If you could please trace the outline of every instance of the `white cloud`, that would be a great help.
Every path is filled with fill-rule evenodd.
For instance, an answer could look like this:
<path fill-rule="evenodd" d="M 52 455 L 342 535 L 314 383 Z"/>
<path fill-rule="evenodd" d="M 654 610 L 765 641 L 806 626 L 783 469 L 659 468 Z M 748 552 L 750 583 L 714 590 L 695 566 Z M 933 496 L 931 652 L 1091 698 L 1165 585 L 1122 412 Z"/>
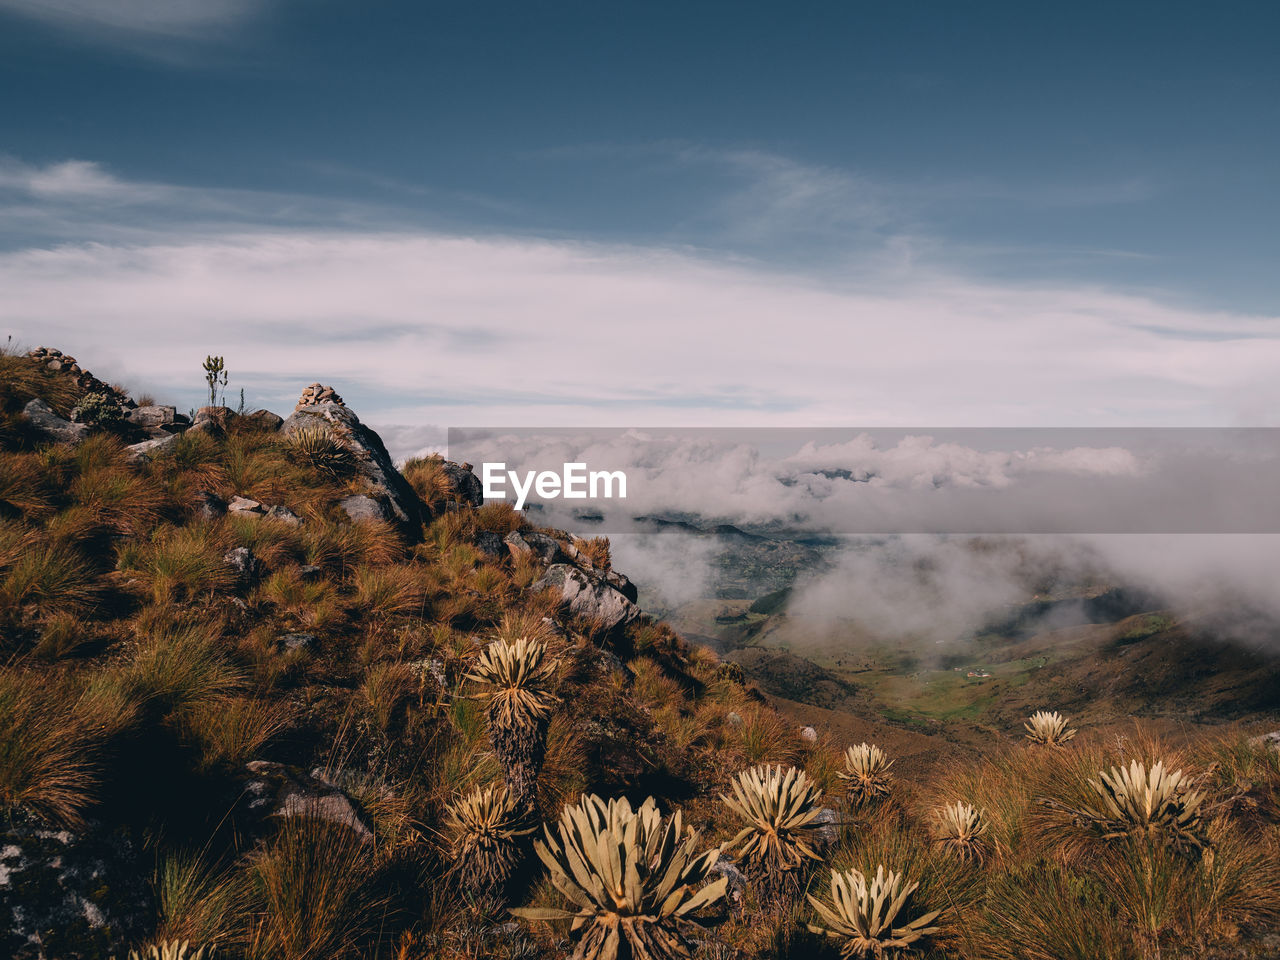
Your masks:
<path fill-rule="evenodd" d="M 234 24 L 243 21 L 265 5 L 267 0 L 0 0 L 0 10 L 6 10 L 79 32 L 100 35 L 139 34 L 163 37 L 191 37 L 203 30 Z"/>
<path fill-rule="evenodd" d="M 367 419 L 404 423 L 866 425 L 1228 425 L 1275 393 L 1274 372 L 1280 364 L 1280 319 L 1200 311 L 1095 288 L 1003 285 L 923 272 L 891 286 L 833 285 L 747 263 L 725 263 L 660 249 L 420 233 L 366 233 L 299 230 L 176 240 L 71 245 L 0 253 L 0 323 L 24 339 L 61 346 L 95 367 L 108 362 L 133 383 L 170 391 L 188 386 L 206 351 L 226 353 L 232 373 L 253 392 L 259 382 L 300 385 L 318 378 L 339 381 Z M 1162 336 L 1156 329 L 1251 330 L 1252 339 L 1199 341 Z"/>

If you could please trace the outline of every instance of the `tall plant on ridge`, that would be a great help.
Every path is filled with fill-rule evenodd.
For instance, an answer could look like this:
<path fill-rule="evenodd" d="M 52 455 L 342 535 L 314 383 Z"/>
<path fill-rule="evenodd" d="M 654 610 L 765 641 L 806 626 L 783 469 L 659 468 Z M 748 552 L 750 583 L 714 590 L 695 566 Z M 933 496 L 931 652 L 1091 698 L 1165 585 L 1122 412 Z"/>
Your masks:
<path fill-rule="evenodd" d="M 537 778 L 545 759 L 547 734 L 553 706 L 559 701 L 549 690 L 557 664 L 548 658 L 546 644 L 522 636 L 512 643 L 501 639 L 491 642 L 482 652 L 466 677 L 486 687 L 481 699 L 486 699 L 489 734 L 496 754 L 503 767 L 517 809 L 527 813 L 534 809 Z"/>

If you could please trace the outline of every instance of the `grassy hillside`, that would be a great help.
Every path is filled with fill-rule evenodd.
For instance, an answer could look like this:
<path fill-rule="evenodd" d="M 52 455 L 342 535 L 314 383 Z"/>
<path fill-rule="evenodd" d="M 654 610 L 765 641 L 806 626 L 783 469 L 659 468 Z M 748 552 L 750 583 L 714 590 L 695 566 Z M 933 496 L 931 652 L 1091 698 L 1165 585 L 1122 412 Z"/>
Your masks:
<path fill-rule="evenodd" d="M 84 401 L 73 378 L 29 357 L 0 354 L 0 801 L 5 813 L 0 858 L 0 954 L 16 957 L 106 957 L 182 940 L 229 958 L 706 957 L 914 956 L 984 958 L 1274 956 L 1280 914 L 1280 753 L 1238 729 L 1158 735 L 1135 725 L 1123 736 L 1086 728 L 1058 745 L 994 739 L 986 755 L 919 775 L 850 749 L 880 728 L 799 703 L 775 702 L 744 682 L 742 670 L 643 615 L 608 629 L 601 618 L 572 612 L 559 588 L 535 589 L 551 560 L 572 564 L 592 589 L 611 590 L 608 544 L 535 528 L 504 504 L 470 504 L 455 469 L 437 459 L 412 462 L 402 470 L 416 500 L 408 521 L 352 518 L 344 502 L 376 493 L 341 434 L 281 433 L 270 418 L 220 412 L 143 458 L 128 423 L 105 415 L 74 443 L 43 438 L 22 410 L 38 397 L 64 417 Z M 1136 761 L 1154 794 L 1145 808 L 1137 785 L 1099 774 Z M 259 502 L 260 512 L 214 509 L 238 497 Z M 513 531 L 546 551 L 508 548 Z"/>

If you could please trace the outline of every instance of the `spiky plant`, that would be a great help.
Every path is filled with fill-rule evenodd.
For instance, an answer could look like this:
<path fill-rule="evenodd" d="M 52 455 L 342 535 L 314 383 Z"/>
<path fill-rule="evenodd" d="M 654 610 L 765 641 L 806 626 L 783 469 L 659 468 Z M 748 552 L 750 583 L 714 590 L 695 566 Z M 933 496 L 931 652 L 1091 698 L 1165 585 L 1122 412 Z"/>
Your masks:
<path fill-rule="evenodd" d="M 1162 761 L 1156 761 L 1149 770 L 1144 763 L 1134 760 L 1126 767 L 1113 767 L 1110 772 L 1100 772 L 1099 779 L 1087 781 L 1101 802 L 1100 810 L 1080 811 L 1101 832 L 1104 839 L 1116 839 L 1128 836 L 1165 837 L 1177 846 L 1202 847 L 1200 808 L 1205 795 L 1194 787 L 1194 779 L 1181 771 L 1169 772 Z"/>
<path fill-rule="evenodd" d="M 837 773 L 837 777 L 847 783 L 848 798 L 858 806 L 881 799 L 889 794 L 893 777 L 888 771 L 894 762 L 879 747 L 864 742 L 845 751 L 844 759 L 845 771 Z"/>
<path fill-rule="evenodd" d="M 909 897 L 918 887 L 918 883 L 902 884 L 903 876 L 879 865 L 874 878 L 869 883 L 863 873 L 855 869 L 844 872 L 832 870 L 830 905 L 809 894 L 809 900 L 826 926 L 807 924 L 811 932 L 842 941 L 841 956 L 847 958 L 883 957 L 889 951 L 896 952 L 910 949 L 926 937 L 937 933 L 940 928 L 929 926 L 941 911 L 932 911 L 895 926 Z"/>
<path fill-rule="evenodd" d="M 984 860 L 986 851 L 984 836 L 987 830 L 985 812 L 963 801 L 958 801 L 953 804 L 946 804 L 936 810 L 934 817 L 934 830 L 935 840 L 939 847 L 956 855 L 962 860 Z"/>
<path fill-rule="evenodd" d="M 731 841 L 750 871 L 759 876 L 766 896 L 781 897 L 798 892 L 805 866 L 823 859 L 814 847 L 813 834 L 820 811 L 821 790 L 796 768 L 764 764 L 744 771 L 730 781 L 733 797 L 723 794 L 721 798 L 728 808 L 748 823 Z"/>
<path fill-rule="evenodd" d="M 684 827 L 680 810 L 663 819 L 651 797 L 636 811 L 625 798 L 605 801 L 595 795 L 582 797 L 580 804 L 564 807 L 558 825 L 559 841 L 547 826 L 544 840 L 535 841 L 535 850 L 548 869 L 552 884 L 579 909 L 573 911 L 545 908 L 514 909 L 512 913 L 527 919 L 572 920 L 571 933 L 579 937 L 572 960 L 614 960 L 621 956 L 639 960 L 668 960 L 691 957 L 690 946 L 679 925 L 692 923 L 691 914 L 722 899 L 729 881 L 724 877 L 698 889 L 719 857 L 719 847 L 698 855 L 699 833 Z"/>
<path fill-rule="evenodd" d="M 215 949 L 213 945 L 202 946 L 194 952 L 189 951 L 189 942 L 173 940 L 152 945 L 143 952 L 131 950 L 128 955 L 129 960 L 210 960 L 214 957 Z"/>
<path fill-rule="evenodd" d="M 285 440 L 286 447 L 290 452 L 317 469 L 335 476 L 341 474 L 353 464 L 352 454 L 333 432 L 322 426 L 304 426 L 290 433 Z"/>
<path fill-rule="evenodd" d="M 485 686 L 490 737 L 496 754 L 502 764 L 517 807 L 524 813 L 532 810 L 537 778 L 545 758 L 546 736 L 552 710 L 558 699 L 548 689 L 555 675 L 556 663 L 548 659 L 546 643 L 521 637 L 512 642 L 502 639 L 491 642 L 480 654 L 467 677 Z"/>
<path fill-rule="evenodd" d="M 494 894 L 502 889 L 519 859 L 518 838 L 533 833 L 535 828 L 525 826 L 508 786 L 495 784 L 475 790 L 447 806 L 447 833 L 454 874 L 478 895 Z"/>
<path fill-rule="evenodd" d="M 1047 746 L 1062 747 L 1076 735 L 1077 729 L 1068 729 L 1069 720 L 1056 711 L 1050 712 L 1042 710 L 1033 714 L 1024 724 L 1027 740 Z"/>

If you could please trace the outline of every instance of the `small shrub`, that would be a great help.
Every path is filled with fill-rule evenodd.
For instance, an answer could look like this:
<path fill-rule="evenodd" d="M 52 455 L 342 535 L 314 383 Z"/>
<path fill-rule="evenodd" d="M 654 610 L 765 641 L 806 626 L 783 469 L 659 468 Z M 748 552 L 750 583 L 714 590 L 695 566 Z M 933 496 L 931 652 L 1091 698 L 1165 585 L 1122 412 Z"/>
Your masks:
<path fill-rule="evenodd" d="M 71 419 L 76 422 L 99 426 L 105 426 L 122 422 L 126 416 L 118 399 L 112 394 L 100 391 L 92 391 L 85 394 L 71 412 Z"/>

